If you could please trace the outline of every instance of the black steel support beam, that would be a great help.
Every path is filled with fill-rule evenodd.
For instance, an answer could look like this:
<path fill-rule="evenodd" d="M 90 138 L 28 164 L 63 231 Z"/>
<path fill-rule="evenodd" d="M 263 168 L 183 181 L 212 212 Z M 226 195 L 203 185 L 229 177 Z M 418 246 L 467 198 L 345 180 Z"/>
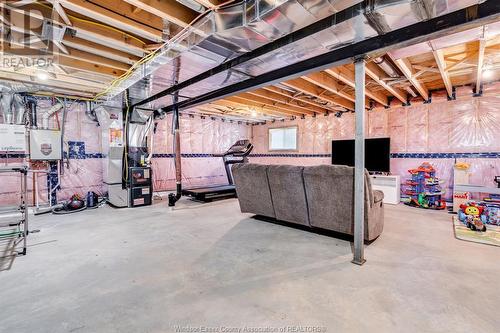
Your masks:
<path fill-rule="evenodd" d="M 500 20 L 500 0 L 489 0 L 483 3 L 465 8 L 451 13 L 390 32 L 384 35 L 376 36 L 296 63 L 216 90 L 184 101 L 178 104 L 179 109 L 184 109 L 203 104 L 242 92 L 273 84 L 306 74 L 353 61 L 355 57 L 377 53 L 385 52 L 396 47 L 402 47 L 440 37 L 450 33 L 461 31 Z M 165 112 L 171 112 L 173 105 L 161 109 Z"/>
<path fill-rule="evenodd" d="M 340 23 L 348 20 L 358 15 L 363 13 L 367 5 L 367 0 L 359 3 L 302 28 L 275 40 L 256 49 L 241 55 L 233 59 L 227 61 L 213 68 L 182 82 L 174 85 L 133 105 L 134 107 L 154 101 L 160 98 L 171 94 L 184 88 L 232 68 L 236 66 L 283 47 L 289 44 L 296 42 L 313 34 L 332 27 Z"/>

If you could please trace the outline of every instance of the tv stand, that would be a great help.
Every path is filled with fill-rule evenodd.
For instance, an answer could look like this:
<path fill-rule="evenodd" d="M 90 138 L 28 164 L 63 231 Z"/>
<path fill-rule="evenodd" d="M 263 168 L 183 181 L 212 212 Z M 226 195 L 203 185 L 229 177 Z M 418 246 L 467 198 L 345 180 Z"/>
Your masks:
<path fill-rule="evenodd" d="M 375 190 L 379 190 L 384 193 L 384 197 L 383 202 L 386 204 L 399 204 L 400 200 L 400 175 L 374 175 L 370 175 L 372 183 L 372 188 Z"/>
<path fill-rule="evenodd" d="M 373 171 L 368 171 L 371 176 L 388 176 L 389 174 L 389 172 L 385 172 Z"/>

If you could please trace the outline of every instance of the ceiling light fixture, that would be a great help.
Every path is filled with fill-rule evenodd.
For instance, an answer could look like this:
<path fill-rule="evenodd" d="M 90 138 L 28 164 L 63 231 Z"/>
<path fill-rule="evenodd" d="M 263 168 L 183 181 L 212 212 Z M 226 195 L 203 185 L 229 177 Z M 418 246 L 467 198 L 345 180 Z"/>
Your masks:
<path fill-rule="evenodd" d="M 492 69 L 488 68 L 487 68 L 483 70 L 482 74 L 484 78 L 489 78 L 493 76 L 494 72 Z"/>
<path fill-rule="evenodd" d="M 44 81 L 48 80 L 49 78 L 49 74 L 45 71 L 39 70 L 36 72 L 36 76 L 39 80 Z"/>

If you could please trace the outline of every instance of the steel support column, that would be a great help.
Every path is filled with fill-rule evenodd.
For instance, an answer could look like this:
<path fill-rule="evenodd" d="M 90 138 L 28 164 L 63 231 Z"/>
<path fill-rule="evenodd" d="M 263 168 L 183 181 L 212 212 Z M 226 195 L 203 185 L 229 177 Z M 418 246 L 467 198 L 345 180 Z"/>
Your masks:
<path fill-rule="evenodd" d="M 365 134 L 365 58 L 355 59 L 355 159 L 354 182 L 354 252 L 352 263 L 360 265 L 365 263 L 364 254 L 364 224 L 365 214 L 364 207 L 365 185 Z"/>

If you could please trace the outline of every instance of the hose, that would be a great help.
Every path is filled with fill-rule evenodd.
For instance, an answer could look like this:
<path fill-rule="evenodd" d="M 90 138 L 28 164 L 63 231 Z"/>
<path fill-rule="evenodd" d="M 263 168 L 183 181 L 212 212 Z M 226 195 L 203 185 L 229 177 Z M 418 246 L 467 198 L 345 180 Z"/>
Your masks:
<path fill-rule="evenodd" d="M 88 208 L 87 207 L 85 204 L 84 206 L 78 209 L 74 210 L 67 210 L 64 208 L 62 208 L 56 207 L 52 209 L 52 213 L 55 214 L 63 215 L 64 214 L 69 214 L 79 212 L 84 210 Z"/>
<path fill-rule="evenodd" d="M 98 201 L 96 205 L 91 207 L 88 207 L 86 203 L 84 203 L 84 206 L 80 208 L 72 210 L 67 209 L 67 202 L 61 205 L 59 205 L 53 208 L 53 209 L 46 212 L 41 213 L 41 214 L 51 212 L 54 214 L 59 215 L 69 214 L 83 211 L 87 209 L 96 209 L 100 207 L 107 201 L 106 198 L 104 198 L 99 201 Z"/>

